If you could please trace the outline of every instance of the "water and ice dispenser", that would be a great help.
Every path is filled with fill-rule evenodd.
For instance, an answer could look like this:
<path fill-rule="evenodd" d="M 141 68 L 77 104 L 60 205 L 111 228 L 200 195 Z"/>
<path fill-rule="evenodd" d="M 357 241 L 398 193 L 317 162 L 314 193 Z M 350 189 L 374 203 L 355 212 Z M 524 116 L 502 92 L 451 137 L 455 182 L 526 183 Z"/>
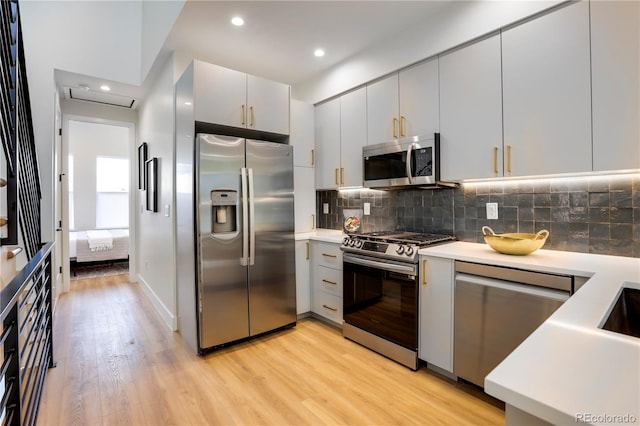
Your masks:
<path fill-rule="evenodd" d="M 237 207 L 238 195 L 236 190 L 212 190 L 211 193 L 212 221 L 212 232 L 215 234 L 237 232 Z"/>

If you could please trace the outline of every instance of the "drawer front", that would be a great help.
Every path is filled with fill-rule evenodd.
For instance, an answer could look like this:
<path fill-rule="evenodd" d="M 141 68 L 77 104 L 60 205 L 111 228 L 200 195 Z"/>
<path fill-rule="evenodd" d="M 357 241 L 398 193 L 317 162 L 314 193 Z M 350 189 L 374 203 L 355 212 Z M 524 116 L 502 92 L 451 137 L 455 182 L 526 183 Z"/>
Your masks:
<path fill-rule="evenodd" d="M 343 314 L 342 299 L 332 294 L 326 293 L 318 290 L 317 295 L 316 313 L 341 325 L 342 324 Z"/>
<path fill-rule="evenodd" d="M 319 290 L 324 292 L 329 293 L 342 298 L 343 286 L 343 280 L 342 271 L 322 266 L 319 266 L 317 273 L 317 281 Z"/>
<path fill-rule="evenodd" d="M 335 244 L 318 242 L 316 244 L 317 249 L 314 254 L 317 261 L 317 265 L 342 270 L 342 252 L 339 244 Z"/>

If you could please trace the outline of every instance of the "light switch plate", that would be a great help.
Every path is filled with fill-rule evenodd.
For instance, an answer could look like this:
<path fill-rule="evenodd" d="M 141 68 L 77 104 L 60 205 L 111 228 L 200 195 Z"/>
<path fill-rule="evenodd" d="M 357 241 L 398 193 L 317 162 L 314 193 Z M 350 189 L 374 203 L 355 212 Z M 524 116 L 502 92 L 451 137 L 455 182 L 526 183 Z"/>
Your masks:
<path fill-rule="evenodd" d="M 493 220 L 498 219 L 498 204 L 496 203 L 486 203 L 486 213 L 487 219 Z"/>
<path fill-rule="evenodd" d="M 329 204 L 327 203 L 323 203 L 323 214 L 328 214 L 329 212 Z"/>
<path fill-rule="evenodd" d="M 371 213 L 370 203 L 365 202 L 364 205 L 364 215 L 370 215 Z"/>

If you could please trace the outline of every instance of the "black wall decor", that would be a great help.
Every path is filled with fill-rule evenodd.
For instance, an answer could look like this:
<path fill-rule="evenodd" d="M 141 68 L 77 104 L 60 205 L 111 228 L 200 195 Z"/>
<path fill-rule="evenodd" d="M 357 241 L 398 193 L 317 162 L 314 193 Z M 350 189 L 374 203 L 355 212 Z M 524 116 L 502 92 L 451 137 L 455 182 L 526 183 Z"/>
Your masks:
<path fill-rule="evenodd" d="M 147 186 L 146 183 L 146 170 L 145 168 L 147 159 L 148 151 L 147 143 L 143 142 L 138 148 L 138 190 L 145 190 Z"/>
<path fill-rule="evenodd" d="M 146 184 L 146 210 L 154 212 L 158 212 L 158 158 L 155 157 L 150 159 L 145 162 L 145 172 Z"/>

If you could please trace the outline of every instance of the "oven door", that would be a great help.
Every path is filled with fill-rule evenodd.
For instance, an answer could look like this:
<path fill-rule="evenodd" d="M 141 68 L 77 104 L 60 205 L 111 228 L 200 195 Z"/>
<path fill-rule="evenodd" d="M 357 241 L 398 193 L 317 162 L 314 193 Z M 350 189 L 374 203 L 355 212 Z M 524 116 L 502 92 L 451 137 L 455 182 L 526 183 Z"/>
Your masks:
<path fill-rule="evenodd" d="M 389 261 L 344 253 L 343 258 L 343 317 L 345 322 L 351 325 L 390 341 L 411 350 L 417 350 L 418 336 L 417 332 L 418 322 L 418 269 L 416 264 Z"/>

